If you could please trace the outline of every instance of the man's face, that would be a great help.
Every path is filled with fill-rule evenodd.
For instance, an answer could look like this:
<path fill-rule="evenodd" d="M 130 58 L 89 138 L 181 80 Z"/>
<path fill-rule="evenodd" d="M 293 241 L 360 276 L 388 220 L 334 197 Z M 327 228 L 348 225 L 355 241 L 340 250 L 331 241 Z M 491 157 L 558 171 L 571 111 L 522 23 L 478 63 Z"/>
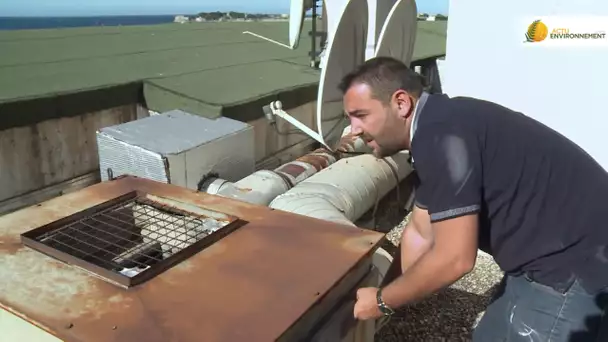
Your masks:
<path fill-rule="evenodd" d="M 390 156 L 408 147 L 409 133 L 407 129 L 407 119 L 409 116 L 409 108 L 404 108 L 404 101 L 400 101 L 398 96 L 394 96 L 388 105 L 383 104 L 380 100 L 373 98 L 371 90 L 368 85 L 359 83 L 351 86 L 344 96 L 343 101 L 345 110 L 350 120 L 352 132 L 360 135 L 373 150 L 373 154 L 378 158 Z M 406 102 L 410 102 L 406 95 Z"/>

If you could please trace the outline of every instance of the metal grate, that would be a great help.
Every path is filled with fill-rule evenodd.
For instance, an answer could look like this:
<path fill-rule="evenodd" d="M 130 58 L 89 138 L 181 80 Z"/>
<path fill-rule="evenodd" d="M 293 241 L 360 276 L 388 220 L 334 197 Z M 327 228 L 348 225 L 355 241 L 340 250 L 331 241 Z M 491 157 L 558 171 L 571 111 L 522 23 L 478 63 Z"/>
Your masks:
<path fill-rule="evenodd" d="M 127 287 L 141 283 L 199 251 L 237 228 L 237 219 L 223 214 L 218 215 L 228 219 L 220 219 L 190 212 L 150 199 L 144 194 L 134 192 L 129 194 L 23 234 L 22 237 L 24 244 L 67 263 L 79 266 L 97 275 Z"/>

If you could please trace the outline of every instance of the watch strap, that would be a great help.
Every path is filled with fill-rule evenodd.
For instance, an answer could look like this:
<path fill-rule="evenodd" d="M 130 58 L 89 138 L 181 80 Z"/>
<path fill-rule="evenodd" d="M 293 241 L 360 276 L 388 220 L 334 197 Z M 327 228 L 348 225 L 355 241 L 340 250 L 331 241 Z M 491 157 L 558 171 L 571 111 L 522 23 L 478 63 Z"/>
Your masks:
<path fill-rule="evenodd" d="M 383 301 L 382 296 L 382 289 L 378 289 L 376 296 L 377 300 L 377 304 L 379 308 L 379 309 L 385 316 L 389 316 L 393 314 L 394 314 L 394 310 L 391 308 Z"/>

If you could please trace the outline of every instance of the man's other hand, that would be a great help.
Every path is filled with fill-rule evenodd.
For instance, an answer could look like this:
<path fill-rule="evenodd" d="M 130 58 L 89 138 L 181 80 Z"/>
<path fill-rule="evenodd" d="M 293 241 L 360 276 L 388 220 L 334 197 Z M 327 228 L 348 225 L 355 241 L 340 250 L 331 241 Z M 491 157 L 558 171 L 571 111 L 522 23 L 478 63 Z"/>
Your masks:
<path fill-rule="evenodd" d="M 357 290 L 357 300 L 354 307 L 354 316 L 356 319 L 363 320 L 375 319 L 383 316 L 382 312 L 379 310 L 376 296 L 378 289 L 374 287 L 368 287 L 366 288 L 361 288 Z"/>

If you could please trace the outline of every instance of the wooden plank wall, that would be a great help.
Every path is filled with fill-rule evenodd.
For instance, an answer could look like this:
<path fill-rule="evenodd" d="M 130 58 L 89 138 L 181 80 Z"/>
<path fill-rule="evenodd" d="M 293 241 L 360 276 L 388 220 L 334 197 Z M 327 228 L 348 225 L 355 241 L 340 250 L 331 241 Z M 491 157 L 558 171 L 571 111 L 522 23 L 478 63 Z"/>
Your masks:
<path fill-rule="evenodd" d="M 91 185 L 99 181 L 99 165 L 95 133 L 97 129 L 130 121 L 148 116 L 148 111 L 139 104 L 134 103 L 100 111 L 88 113 L 78 116 L 53 119 L 27 126 L 0 131 L 0 215 Z M 254 127 L 256 168 L 273 169 L 310 151 L 314 141 L 286 121 L 277 117 L 276 121 L 279 134 L 263 115 L 247 122 Z M 312 101 L 286 110 L 295 118 L 316 130 L 316 102 Z M 327 125 L 333 126 L 335 120 Z M 340 128 L 336 133 L 342 133 Z"/>
<path fill-rule="evenodd" d="M 36 203 L 27 203 L 65 191 L 64 187 L 72 185 L 78 187 L 89 185 L 97 181 L 98 167 L 98 158 L 95 131 L 100 128 L 134 120 L 143 114 L 136 103 L 90 113 L 78 116 L 53 119 L 22 127 L 8 129 L 0 132 L 0 215 L 12 208 Z M 35 195 L 31 193 L 48 187 L 47 194 Z M 58 186 L 55 192 L 52 186 Z"/>

